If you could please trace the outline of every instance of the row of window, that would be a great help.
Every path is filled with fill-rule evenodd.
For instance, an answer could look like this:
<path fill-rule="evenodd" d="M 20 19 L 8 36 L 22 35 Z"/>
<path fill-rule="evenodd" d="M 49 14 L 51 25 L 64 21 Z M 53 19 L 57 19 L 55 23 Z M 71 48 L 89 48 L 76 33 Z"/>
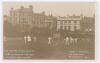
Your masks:
<path fill-rule="evenodd" d="M 33 13 L 21 12 L 15 11 L 17 12 L 13 11 L 15 12 L 11 12 L 10 15 L 13 16 L 17 16 L 20 15 L 18 16 L 22 15 L 20 16 L 28 15 L 32 15 Z"/>
<path fill-rule="evenodd" d="M 58 29 L 69 30 L 73 31 L 76 30 L 80 30 L 80 26 L 78 25 L 76 26 L 59 26 Z"/>
<path fill-rule="evenodd" d="M 61 24 L 80 24 L 80 21 L 59 21 L 56 23 Z"/>

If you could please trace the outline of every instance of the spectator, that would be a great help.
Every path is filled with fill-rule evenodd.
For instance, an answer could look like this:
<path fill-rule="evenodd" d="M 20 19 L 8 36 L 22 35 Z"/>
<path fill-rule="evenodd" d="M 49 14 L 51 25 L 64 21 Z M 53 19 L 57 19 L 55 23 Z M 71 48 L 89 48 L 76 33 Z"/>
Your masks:
<path fill-rule="evenodd" d="M 48 37 L 48 45 L 51 45 L 51 42 L 52 38 L 50 37 Z"/>
<path fill-rule="evenodd" d="M 24 37 L 25 45 L 27 41 L 27 39 L 26 34 Z"/>
<path fill-rule="evenodd" d="M 65 41 L 65 45 L 69 45 L 69 38 L 67 37 L 63 40 Z"/>

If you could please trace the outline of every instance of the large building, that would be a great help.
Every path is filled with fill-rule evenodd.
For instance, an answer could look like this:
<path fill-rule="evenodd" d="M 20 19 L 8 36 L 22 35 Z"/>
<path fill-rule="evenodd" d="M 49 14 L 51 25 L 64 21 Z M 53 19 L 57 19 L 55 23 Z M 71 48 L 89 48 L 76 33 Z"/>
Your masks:
<path fill-rule="evenodd" d="M 49 16 L 45 15 L 45 12 L 44 11 L 40 13 L 35 13 L 33 8 L 34 7 L 30 5 L 28 8 L 24 8 L 22 5 L 19 9 L 15 9 L 11 8 L 10 13 L 10 23 L 12 23 L 14 25 L 18 25 L 22 27 L 21 29 L 24 29 L 24 27 L 26 31 L 27 28 L 32 28 L 36 27 L 41 28 L 46 28 L 47 27 L 52 28 L 54 24 L 55 19 L 52 15 L 52 14 L 47 15 Z"/>
<path fill-rule="evenodd" d="M 40 27 L 45 27 L 45 12 L 41 12 L 43 13 L 33 13 L 33 18 L 32 27 L 37 27 L 42 28 Z"/>
<path fill-rule="evenodd" d="M 15 9 L 15 11 L 12 7 L 10 13 L 10 19 L 11 23 L 15 25 L 16 24 L 22 24 L 20 25 L 28 24 L 32 24 L 33 19 L 32 15 L 33 17 L 33 7 L 31 6 L 28 7 L 30 8 L 24 8 L 22 5 L 19 9 Z"/>
<path fill-rule="evenodd" d="M 56 29 L 56 20 L 57 22 L 56 18 L 57 17 L 55 17 L 51 14 L 47 16 L 46 15 L 45 21 L 46 27 L 49 29 Z"/>
<path fill-rule="evenodd" d="M 11 8 L 10 13 L 10 23 L 14 25 L 12 26 L 14 26 L 18 27 L 21 32 L 25 32 L 26 30 L 26 32 L 30 31 L 30 25 L 32 25 L 33 17 L 33 6 L 30 5 L 28 8 L 24 8 L 22 5 L 19 9 L 15 9 Z"/>
<path fill-rule="evenodd" d="M 81 29 L 81 22 L 82 16 L 78 16 L 72 15 L 74 16 L 61 17 L 59 16 L 57 19 L 57 30 L 59 31 L 60 30 L 73 31 L 80 31 Z"/>

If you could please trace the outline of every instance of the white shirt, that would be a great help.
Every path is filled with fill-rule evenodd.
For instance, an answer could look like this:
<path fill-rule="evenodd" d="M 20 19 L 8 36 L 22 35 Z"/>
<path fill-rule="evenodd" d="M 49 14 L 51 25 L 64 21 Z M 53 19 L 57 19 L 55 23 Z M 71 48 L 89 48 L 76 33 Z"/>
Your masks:
<path fill-rule="evenodd" d="M 27 41 L 30 42 L 31 40 L 31 38 L 28 34 Z"/>

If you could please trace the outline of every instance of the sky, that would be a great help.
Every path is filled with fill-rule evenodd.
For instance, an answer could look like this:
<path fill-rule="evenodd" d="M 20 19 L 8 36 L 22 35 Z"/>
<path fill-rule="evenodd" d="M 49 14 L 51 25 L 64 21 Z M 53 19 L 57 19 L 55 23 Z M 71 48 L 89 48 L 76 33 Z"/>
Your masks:
<path fill-rule="evenodd" d="M 47 15 L 52 13 L 54 16 L 61 16 L 74 15 L 72 14 L 78 15 L 83 14 L 85 16 L 93 16 L 95 12 L 95 7 L 96 9 L 95 5 L 96 7 L 96 3 L 90 2 L 82 2 L 84 3 L 80 2 L 3 2 L 3 14 L 9 15 L 9 12 L 11 8 L 17 9 L 21 7 L 19 6 L 25 6 L 23 7 L 28 8 L 30 4 L 31 5 L 35 8 L 34 9 L 33 8 L 34 12 L 39 13 L 43 12 L 44 10 L 46 14 Z"/>

